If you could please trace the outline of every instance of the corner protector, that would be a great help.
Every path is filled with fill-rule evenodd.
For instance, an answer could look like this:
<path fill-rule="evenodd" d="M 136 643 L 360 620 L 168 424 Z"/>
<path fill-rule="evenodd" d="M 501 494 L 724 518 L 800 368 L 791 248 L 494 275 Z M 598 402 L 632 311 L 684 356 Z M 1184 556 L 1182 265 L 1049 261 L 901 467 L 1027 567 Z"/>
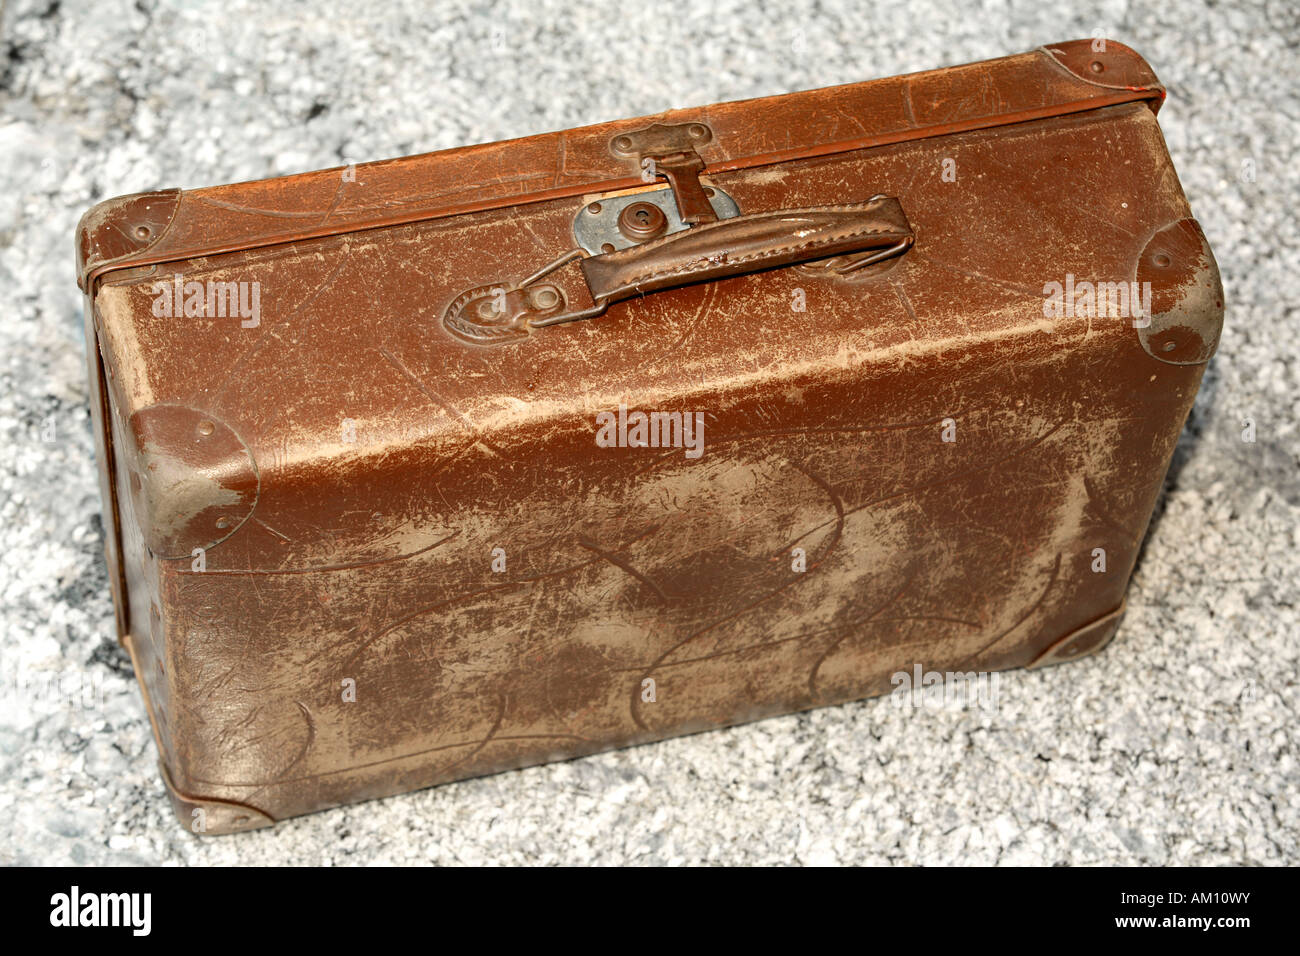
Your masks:
<path fill-rule="evenodd" d="M 76 230 L 77 279 L 82 292 L 90 293 L 92 277 L 112 266 L 115 262 L 139 256 L 155 246 L 167 231 L 175 216 L 183 192 L 179 189 L 167 189 L 123 196 L 99 202 L 82 216 Z"/>
<path fill-rule="evenodd" d="M 1188 217 L 1157 230 L 1144 246 L 1135 270 L 1136 289 L 1151 289 L 1147 324 L 1135 326 L 1141 346 L 1153 358 L 1170 365 L 1198 365 L 1208 361 L 1217 348 L 1224 318 L 1224 294 L 1218 266 L 1204 234 L 1196 220 Z"/>
<path fill-rule="evenodd" d="M 1111 642 L 1126 609 L 1126 601 L 1122 601 L 1117 609 L 1068 633 L 1051 644 L 1025 667 L 1031 669 L 1073 661 L 1100 651 Z"/>
<path fill-rule="evenodd" d="M 158 766 L 174 812 L 179 822 L 188 830 L 196 835 L 224 835 L 264 828 L 273 825 L 276 821 L 266 813 L 251 806 L 232 801 L 192 796 L 181 792 L 175 785 L 164 763 L 160 761 Z"/>
<path fill-rule="evenodd" d="M 1166 97 L 1166 91 L 1153 70 L 1142 56 L 1126 45 L 1111 39 L 1092 38 L 1069 41 L 1039 48 L 1051 59 L 1076 78 L 1095 86 L 1107 89 L 1151 92 L 1149 104 L 1156 113 Z M 1103 50 L 1093 49 L 1096 43 L 1102 43 Z"/>
<path fill-rule="evenodd" d="M 233 535 L 254 512 L 260 493 L 260 476 L 249 447 L 231 427 L 209 413 L 181 405 L 157 404 L 136 411 L 128 421 L 133 447 L 125 454 L 129 486 L 146 544 L 157 558 L 189 558 L 197 547 L 208 550 Z"/>

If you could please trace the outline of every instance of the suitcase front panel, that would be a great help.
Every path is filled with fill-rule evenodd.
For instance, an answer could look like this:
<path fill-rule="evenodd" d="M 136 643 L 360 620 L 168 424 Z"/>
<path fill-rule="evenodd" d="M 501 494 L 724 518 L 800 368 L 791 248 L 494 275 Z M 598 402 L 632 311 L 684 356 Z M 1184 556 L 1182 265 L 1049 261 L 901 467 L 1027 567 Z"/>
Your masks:
<path fill-rule="evenodd" d="M 108 274 L 94 302 L 115 427 L 124 533 L 133 650 L 150 702 L 170 785 L 186 806 L 216 807 L 223 830 L 486 772 L 887 692 L 902 670 L 987 671 L 1070 657 L 1108 640 L 1173 447 L 1215 340 L 1222 306 L 1213 265 L 1171 170 L 1151 109 L 1133 104 L 704 176 L 749 213 L 898 197 L 916 238 L 906 253 L 847 276 L 799 265 L 682 286 L 617 303 L 593 320 L 537 329 L 506 346 L 469 346 L 442 324 L 448 307 L 465 289 L 511 285 L 574 246 L 574 216 L 601 196 L 571 197 Z M 262 312 L 252 328 L 228 317 L 157 318 L 157 284 L 179 271 L 185 281 L 258 283 Z M 1150 324 L 1076 308 L 1085 283 L 1126 283 L 1151 276 Z M 576 267 L 554 276 L 566 302 L 582 302 L 587 280 Z M 663 427 L 661 447 L 637 447 L 637 412 Z M 1051 282 L 1070 287 L 1070 308 L 1046 315 Z"/>

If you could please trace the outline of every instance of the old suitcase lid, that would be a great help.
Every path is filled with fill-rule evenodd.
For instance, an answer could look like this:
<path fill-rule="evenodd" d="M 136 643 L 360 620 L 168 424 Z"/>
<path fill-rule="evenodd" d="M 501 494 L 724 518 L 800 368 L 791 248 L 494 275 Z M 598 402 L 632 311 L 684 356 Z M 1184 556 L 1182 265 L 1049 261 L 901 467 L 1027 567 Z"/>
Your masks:
<path fill-rule="evenodd" d="M 617 136 L 655 124 L 705 123 L 713 136 L 698 148 L 707 175 L 1074 113 L 1141 100 L 1158 109 L 1166 92 L 1139 54 L 1115 41 L 1076 40 L 1016 55 L 973 64 L 810 91 L 713 105 L 499 142 L 283 177 L 193 190 L 171 189 L 120 197 L 100 203 L 84 215 L 77 234 L 78 282 L 90 294 L 95 280 L 107 271 L 293 242 L 503 207 L 633 187 L 641 184 L 637 159 L 617 156 L 610 145 Z"/>

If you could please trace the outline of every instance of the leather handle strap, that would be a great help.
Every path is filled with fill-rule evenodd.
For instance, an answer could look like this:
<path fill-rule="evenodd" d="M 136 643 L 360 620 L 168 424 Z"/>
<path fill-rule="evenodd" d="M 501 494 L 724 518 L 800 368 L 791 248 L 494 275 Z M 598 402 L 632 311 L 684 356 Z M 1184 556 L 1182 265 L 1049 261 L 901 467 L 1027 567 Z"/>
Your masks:
<path fill-rule="evenodd" d="M 829 257 L 876 250 L 906 251 L 913 241 L 913 233 L 897 197 L 877 197 L 866 202 L 752 214 L 698 225 L 651 242 L 581 260 L 581 268 L 594 300 L 610 302 L 694 282 L 717 279 Z"/>
<path fill-rule="evenodd" d="M 670 288 L 834 257 L 849 257 L 834 270 L 843 274 L 907 252 L 916 237 L 897 197 L 876 196 L 864 202 L 757 213 L 702 224 L 632 247 L 594 256 L 575 249 L 516 284 L 479 287 L 458 295 L 444 314 L 444 326 L 457 338 L 475 344 L 499 344 L 525 337 L 531 330 L 597 316 L 613 302 Z M 594 304 L 588 309 L 570 312 L 558 287 L 540 280 L 577 258 Z"/>

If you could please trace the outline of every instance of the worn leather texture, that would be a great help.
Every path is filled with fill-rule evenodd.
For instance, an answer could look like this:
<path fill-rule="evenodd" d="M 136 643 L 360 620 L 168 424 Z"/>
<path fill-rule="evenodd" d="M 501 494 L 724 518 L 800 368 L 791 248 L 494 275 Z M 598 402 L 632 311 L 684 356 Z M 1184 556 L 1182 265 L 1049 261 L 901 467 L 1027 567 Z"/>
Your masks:
<path fill-rule="evenodd" d="M 499 346 L 468 345 L 442 327 L 445 308 L 467 289 L 512 285 L 572 248 L 574 215 L 603 192 L 646 187 L 608 147 L 611 135 L 647 126 L 652 118 L 369 166 L 236 186 L 110 201 L 88 214 L 78 238 L 92 352 L 122 629 L 146 695 L 170 792 L 186 827 L 202 809 L 205 832 L 229 832 L 359 799 L 887 692 L 900 670 L 990 671 L 1081 656 L 1108 641 L 1178 434 L 1218 337 L 1223 305 L 1216 267 L 1171 167 L 1154 111 L 1163 93 L 1141 58 L 1114 43 L 1100 60 L 1081 42 L 960 68 L 653 118 L 710 125 L 703 178 L 751 214 L 898 198 L 916 238 L 904 255 L 845 276 L 815 264 L 766 269 L 637 295 L 589 321 L 539 328 Z M 255 328 L 229 316 L 158 317 L 157 288 L 179 274 L 187 281 L 258 283 L 263 311 Z M 701 455 L 682 447 L 606 447 L 596 441 L 600 416 L 625 410 L 702 416 Z M 1151 283 L 1149 324 L 1077 310 L 1045 316 L 1045 283 Z M 570 265 L 550 277 L 569 303 L 589 302 L 581 269 Z"/>

